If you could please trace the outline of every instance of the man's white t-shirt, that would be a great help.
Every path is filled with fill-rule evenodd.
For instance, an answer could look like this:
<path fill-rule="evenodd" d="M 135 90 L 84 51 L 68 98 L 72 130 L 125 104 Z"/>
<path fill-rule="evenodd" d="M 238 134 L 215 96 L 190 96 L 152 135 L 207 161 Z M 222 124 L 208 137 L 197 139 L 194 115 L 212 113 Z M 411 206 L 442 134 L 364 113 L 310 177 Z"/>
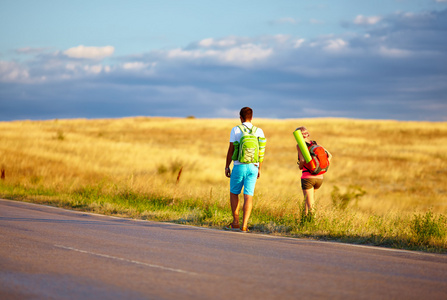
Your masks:
<path fill-rule="evenodd" d="M 234 143 L 235 141 L 239 141 L 241 137 L 242 133 L 239 127 L 237 126 L 236 126 L 231 130 L 230 139 L 230 143 Z M 261 128 L 257 128 L 256 133 L 255 131 L 255 136 L 265 138 L 263 130 Z M 244 125 L 250 129 L 254 126 L 249 122 L 245 122 L 241 124 L 244 126 Z M 242 164 L 237 159 L 235 162 L 234 160 L 234 165 L 238 165 Z M 257 163 L 254 165 L 258 165 Z"/>

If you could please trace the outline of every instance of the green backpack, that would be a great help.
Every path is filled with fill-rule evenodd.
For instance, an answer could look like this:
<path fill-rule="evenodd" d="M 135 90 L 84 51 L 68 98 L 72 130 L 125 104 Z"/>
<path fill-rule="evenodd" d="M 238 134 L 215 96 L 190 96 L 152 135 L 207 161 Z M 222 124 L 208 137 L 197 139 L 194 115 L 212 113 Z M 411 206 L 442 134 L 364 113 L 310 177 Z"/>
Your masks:
<path fill-rule="evenodd" d="M 263 161 L 265 148 L 266 140 L 265 138 L 259 138 L 255 135 L 257 127 L 253 126 L 250 130 L 247 126 L 239 125 L 238 126 L 242 133 L 240 140 L 233 143 L 234 147 L 234 150 L 232 158 L 233 160 L 237 160 L 242 163 L 257 163 Z"/>

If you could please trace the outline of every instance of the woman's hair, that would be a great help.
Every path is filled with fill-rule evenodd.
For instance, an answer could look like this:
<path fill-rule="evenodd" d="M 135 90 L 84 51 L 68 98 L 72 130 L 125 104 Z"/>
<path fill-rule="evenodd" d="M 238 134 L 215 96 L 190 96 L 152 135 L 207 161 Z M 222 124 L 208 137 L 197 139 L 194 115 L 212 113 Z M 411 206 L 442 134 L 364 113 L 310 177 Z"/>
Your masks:
<path fill-rule="evenodd" d="M 307 131 L 307 128 L 303 126 L 298 127 L 296 130 L 298 130 L 303 131 L 303 130 Z"/>
<path fill-rule="evenodd" d="M 243 107 L 240 111 L 240 116 L 244 121 L 251 120 L 252 120 L 253 112 L 251 108 L 249 107 Z"/>

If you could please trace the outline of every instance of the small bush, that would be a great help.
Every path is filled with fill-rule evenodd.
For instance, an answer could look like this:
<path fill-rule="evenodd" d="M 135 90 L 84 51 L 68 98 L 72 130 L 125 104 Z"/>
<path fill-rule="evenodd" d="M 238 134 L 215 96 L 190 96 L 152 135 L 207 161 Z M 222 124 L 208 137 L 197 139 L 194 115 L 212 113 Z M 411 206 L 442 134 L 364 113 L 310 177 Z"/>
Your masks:
<path fill-rule="evenodd" d="M 412 232 L 415 236 L 417 241 L 423 244 L 427 244 L 431 239 L 436 238 L 443 239 L 447 234 L 447 219 L 442 215 L 440 215 L 436 218 L 430 210 L 424 215 L 415 215 L 411 223 L 411 228 Z"/>
<path fill-rule="evenodd" d="M 360 198 L 366 194 L 366 191 L 361 188 L 360 186 L 350 185 L 345 193 L 341 193 L 340 190 L 337 186 L 334 186 L 333 190 L 331 194 L 332 202 L 334 207 L 345 210 L 349 204 L 354 200 L 356 201 L 356 204 Z"/>
<path fill-rule="evenodd" d="M 178 159 L 173 159 L 175 160 L 170 161 L 168 165 L 163 164 L 159 164 L 157 167 L 157 173 L 159 174 L 163 174 L 169 172 L 173 173 L 171 174 L 178 173 L 180 170 L 185 164 L 184 162 Z"/>
<path fill-rule="evenodd" d="M 159 174 L 163 174 L 167 172 L 168 170 L 168 168 L 163 164 L 161 164 L 157 166 L 157 173 Z"/>
<path fill-rule="evenodd" d="M 55 139 L 62 141 L 65 140 L 66 137 L 65 136 L 64 132 L 60 130 L 56 133 Z"/>

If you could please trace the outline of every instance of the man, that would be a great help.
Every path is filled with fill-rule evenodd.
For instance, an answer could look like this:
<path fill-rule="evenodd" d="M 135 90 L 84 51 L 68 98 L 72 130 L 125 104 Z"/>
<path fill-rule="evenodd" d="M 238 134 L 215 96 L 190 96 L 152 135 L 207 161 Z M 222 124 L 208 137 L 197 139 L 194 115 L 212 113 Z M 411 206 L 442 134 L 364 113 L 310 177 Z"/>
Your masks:
<path fill-rule="evenodd" d="M 242 163 L 238 160 L 234 160 L 233 172 L 231 172 L 230 167 L 234 150 L 235 150 L 234 143 L 240 140 L 242 134 L 241 127 L 237 126 L 232 129 L 230 136 L 230 142 L 227 154 L 225 170 L 225 175 L 230 178 L 230 201 L 233 217 L 233 222 L 224 228 L 227 230 L 240 230 L 243 232 L 248 232 L 248 222 L 253 206 L 253 196 L 256 182 L 261 173 L 262 157 L 259 163 Z M 253 117 L 253 113 L 252 109 L 248 107 L 245 107 L 240 110 L 240 119 L 244 130 L 250 130 L 254 127 L 251 122 Z M 243 216 L 242 227 L 239 223 L 239 210 L 240 206 L 239 199 L 239 195 L 244 187 L 244 195 Z M 265 138 L 262 129 L 257 128 L 254 134 L 259 138 Z"/>

